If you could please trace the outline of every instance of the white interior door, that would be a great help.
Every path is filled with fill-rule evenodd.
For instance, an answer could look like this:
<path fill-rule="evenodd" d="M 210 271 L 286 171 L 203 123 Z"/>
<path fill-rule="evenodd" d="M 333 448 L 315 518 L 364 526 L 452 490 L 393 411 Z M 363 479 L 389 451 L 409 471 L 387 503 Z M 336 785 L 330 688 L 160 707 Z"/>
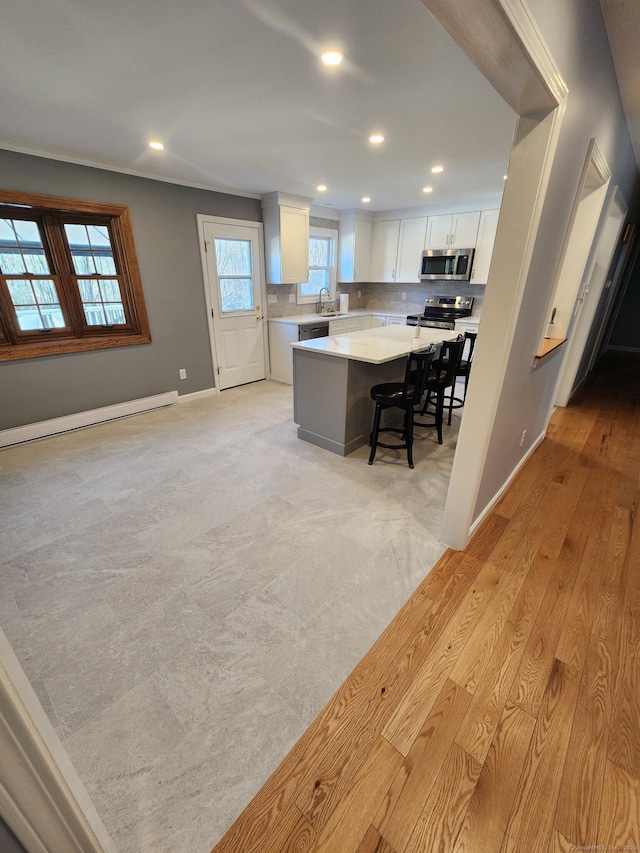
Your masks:
<path fill-rule="evenodd" d="M 264 322 L 262 307 L 264 288 L 262 273 L 260 227 L 258 223 L 231 224 L 213 220 L 203 220 L 206 275 L 212 319 L 214 356 L 220 390 L 266 378 Z"/>

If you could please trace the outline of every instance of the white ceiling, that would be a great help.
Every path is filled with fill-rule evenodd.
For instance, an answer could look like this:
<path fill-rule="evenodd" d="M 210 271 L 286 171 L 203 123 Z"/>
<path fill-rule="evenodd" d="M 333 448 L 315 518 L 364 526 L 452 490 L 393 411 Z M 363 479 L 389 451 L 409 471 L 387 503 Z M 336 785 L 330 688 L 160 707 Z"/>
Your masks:
<path fill-rule="evenodd" d="M 516 117 L 418 0 L 205 0 L 132 0 L 128 4 L 101 0 L 0 0 L 1 17 L 0 38 L 0 146 L 253 196 L 273 191 L 291 192 L 338 209 L 362 207 L 361 196 L 371 195 L 371 211 L 466 202 L 501 194 Z M 339 70 L 322 67 L 317 56 L 324 47 L 338 45 L 347 57 Z M 385 133 L 386 143 L 374 149 L 367 140 L 372 131 Z M 153 153 L 147 146 L 154 137 L 165 142 L 165 152 Z M 429 169 L 438 162 L 446 166 L 443 175 L 433 177 Z M 426 183 L 435 186 L 429 197 L 421 192 Z M 325 194 L 315 191 L 320 182 L 329 186 Z"/>

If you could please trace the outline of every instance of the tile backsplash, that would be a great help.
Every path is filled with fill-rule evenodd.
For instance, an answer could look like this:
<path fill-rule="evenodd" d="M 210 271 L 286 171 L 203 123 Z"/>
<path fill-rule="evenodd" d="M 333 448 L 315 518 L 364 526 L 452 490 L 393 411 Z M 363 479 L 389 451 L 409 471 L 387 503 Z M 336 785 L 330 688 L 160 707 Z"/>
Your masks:
<path fill-rule="evenodd" d="M 342 293 L 349 293 L 349 306 L 351 310 L 385 311 L 396 314 L 408 314 L 422 312 L 427 295 L 462 295 L 474 297 L 473 315 L 480 315 L 486 286 L 462 282 L 435 281 L 421 284 L 370 283 L 338 284 L 336 292 L 336 298 Z M 267 304 L 268 317 L 294 316 L 305 313 L 313 313 L 314 305 L 301 305 L 289 301 L 289 294 L 296 294 L 296 285 L 267 285 L 267 294 L 276 296 L 277 302 Z M 406 293 L 406 299 L 402 300 L 402 293 Z"/>

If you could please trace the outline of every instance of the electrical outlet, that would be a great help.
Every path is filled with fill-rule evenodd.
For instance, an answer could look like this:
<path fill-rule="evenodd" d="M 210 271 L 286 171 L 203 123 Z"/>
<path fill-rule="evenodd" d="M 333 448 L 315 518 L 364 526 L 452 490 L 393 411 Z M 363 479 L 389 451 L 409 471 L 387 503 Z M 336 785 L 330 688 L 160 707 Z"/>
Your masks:
<path fill-rule="evenodd" d="M 275 294 L 269 294 L 268 297 L 268 303 L 271 304 L 276 304 L 277 302 L 277 295 Z"/>
<path fill-rule="evenodd" d="M 296 294 L 294 293 L 290 293 L 289 296 L 289 302 L 291 303 L 295 303 L 296 301 Z"/>
<path fill-rule="evenodd" d="M 523 430 L 520 441 L 520 446 L 522 446 L 525 440 L 525 438 L 527 433 L 527 429 Z"/>
<path fill-rule="evenodd" d="M 180 369 L 179 372 L 179 378 L 182 380 L 186 380 L 187 376 L 187 374 L 186 369 Z"/>
<path fill-rule="evenodd" d="M 402 292 L 401 297 L 403 301 L 406 300 L 407 295 L 406 292 Z"/>
<path fill-rule="evenodd" d="M 361 298 L 361 290 L 358 290 L 357 293 L 358 298 Z"/>

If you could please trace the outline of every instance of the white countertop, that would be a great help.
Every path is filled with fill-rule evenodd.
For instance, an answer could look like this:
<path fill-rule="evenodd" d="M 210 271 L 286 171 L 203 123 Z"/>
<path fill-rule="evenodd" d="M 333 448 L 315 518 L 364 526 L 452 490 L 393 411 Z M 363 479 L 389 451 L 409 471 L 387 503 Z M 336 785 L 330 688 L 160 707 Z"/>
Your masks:
<path fill-rule="evenodd" d="M 300 325 L 306 325 L 315 323 L 319 321 L 327 321 L 351 317 L 372 316 L 381 316 L 406 317 L 406 314 L 399 314 L 395 312 L 386 312 L 378 310 L 357 309 L 344 313 L 339 313 L 332 315 L 321 315 L 317 313 L 293 315 L 277 317 L 268 317 L 269 322 L 273 322 Z"/>
<path fill-rule="evenodd" d="M 314 339 L 291 344 L 292 348 L 315 352 L 330 356 L 377 364 L 383 363 L 406 356 L 411 351 L 425 349 L 432 343 L 437 344 L 445 340 L 455 340 L 458 333 L 454 331 L 428 328 L 421 328 L 419 337 L 415 338 L 415 327 L 405 326 L 386 326 L 371 329 Z"/>

